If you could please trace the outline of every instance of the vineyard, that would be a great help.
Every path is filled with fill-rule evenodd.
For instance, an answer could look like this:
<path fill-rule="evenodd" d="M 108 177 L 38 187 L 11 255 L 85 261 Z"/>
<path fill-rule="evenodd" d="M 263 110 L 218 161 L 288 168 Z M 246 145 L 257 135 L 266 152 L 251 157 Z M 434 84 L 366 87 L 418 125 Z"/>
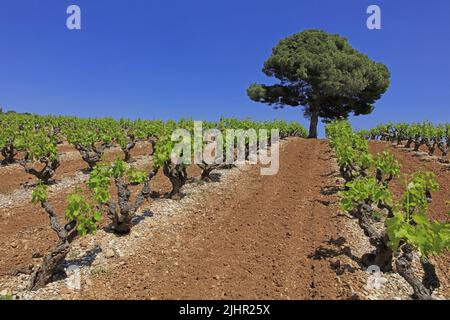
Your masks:
<path fill-rule="evenodd" d="M 429 155 L 431 156 L 435 155 L 438 150 L 440 151 L 440 161 L 444 163 L 449 163 L 448 155 L 450 146 L 450 124 L 440 124 L 436 126 L 428 122 L 414 124 L 400 123 L 396 124 L 390 123 L 386 125 L 380 125 L 368 131 L 361 131 L 360 133 L 367 139 L 387 141 L 395 142 L 399 147 L 404 143 L 405 148 L 419 151 L 426 147 Z"/>
<path fill-rule="evenodd" d="M 279 3 L 255 1 L 132 1 L 77 1 L 65 4 L 54 1 L 1 1 L 0 20 L 2 40 L 0 115 L 0 306 L 41 301 L 103 301 L 126 302 L 143 299 L 146 310 L 169 319 L 260 318 L 290 318 L 282 315 L 302 314 L 309 305 L 315 314 L 331 309 L 320 306 L 331 299 L 334 315 L 340 306 L 345 314 L 386 313 L 384 302 L 379 310 L 357 312 L 352 305 L 386 301 L 441 303 L 450 300 L 450 93 L 448 89 L 450 44 L 448 40 L 450 2 L 391 1 L 380 0 L 365 4 L 357 1 L 283 1 Z M 126 308 L 97 308 L 104 318 L 107 311 L 130 310 Z M 400 305 L 401 317 L 414 308 Z"/>
<path fill-rule="evenodd" d="M 341 175 L 346 181 L 345 190 L 340 193 L 342 209 L 348 212 L 358 220 L 358 224 L 375 248 L 375 252 L 364 257 L 363 262 L 366 266 L 376 265 L 384 272 L 391 271 L 395 260 L 395 269 L 413 289 L 413 298 L 430 300 L 432 292 L 439 280 L 433 270 L 435 269 L 428 258 L 433 255 L 440 255 L 445 250 L 450 248 L 450 223 L 431 220 L 428 211 L 428 205 L 433 201 L 432 192 L 440 190 L 434 172 L 417 172 L 404 176 L 404 192 L 398 201 L 394 201 L 389 185 L 393 178 L 400 176 L 401 170 L 400 164 L 392 154 L 386 151 L 375 155 L 370 154 L 365 132 L 354 133 L 348 122 L 338 122 L 327 126 L 327 133 L 331 146 L 335 149 Z M 422 125 L 393 125 L 377 127 L 369 133 L 371 138 L 394 139 L 400 144 L 402 140 L 408 140 L 406 147 L 415 140 L 417 152 L 422 144 L 433 147 L 439 145 L 445 157 L 449 145 L 448 126 L 441 125 L 436 128 L 427 123 Z M 425 281 L 416 274 L 412 266 L 416 250 L 419 254 Z"/>
<path fill-rule="evenodd" d="M 399 274 L 407 295 L 418 300 L 446 296 L 449 281 L 447 272 L 450 241 L 450 224 L 442 211 L 435 220 L 430 213 L 430 206 L 439 201 L 441 211 L 449 199 L 447 157 L 449 145 L 449 125 L 433 126 L 429 123 L 409 125 L 404 124 L 380 126 L 370 131 L 354 131 L 347 121 L 332 122 L 326 129 L 328 141 L 306 140 L 307 131 L 297 123 L 280 121 L 260 122 L 223 118 L 216 122 L 203 122 L 203 127 L 224 134 L 224 151 L 239 149 L 239 141 L 226 136 L 226 130 L 252 130 L 267 137 L 267 145 L 254 145 L 249 135 L 242 140 L 246 164 L 178 162 L 187 151 L 174 152 L 176 143 L 171 136 L 178 128 L 195 136 L 195 122 L 189 118 L 177 121 L 88 119 L 8 113 L 0 115 L 1 128 L 0 145 L 2 155 L 0 208 L 2 233 L 1 241 L 0 287 L 3 298 L 52 298 L 62 294 L 67 298 L 150 298 L 155 295 L 164 298 L 204 298 L 216 292 L 220 282 L 225 288 L 217 297 L 243 298 L 247 297 L 292 298 L 368 298 L 355 279 L 367 279 L 366 269 L 375 266 L 385 275 Z M 427 145 L 432 165 L 441 166 L 441 170 L 405 172 L 394 154 L 402 142 L 414 152 Z M 279 130 L 281 150 L 280 173 L 261 178 L 257 164 L 249 164 L 252 147 L 259 153 L 273 149 L 273 129 Z M 243 282 L 257 279 L 273 271 L 262 269 L 258 259 L 273 259 L 273 254 L 279 259 L 273 266 L 282 276 L 275 285 L 260 278 L 259 283 L 267 289 L 243 290 L 256 286 L 252 281 L 242 288 L 225 275 L 211 275 L 212 279 L 198 280 L 216 267 L 226 268 Z M 69 277 L 68 268 L 74 265 L 81 269 L 85 282 L 82 290 L 50 289 L 56 286 L 63 287 Z M 207 147 L 205 141 L 199 146 L 189 141 L 190 161 Z M 239 270 L 243 261 L 253 276 L 246 279 Z M 254 247 L 235 249 L 235 243 L 254 243 Z M 203 287 L 196 293 L 182 289 L 190 286 Z M 444 193 L 440 192 L 437 179 L 444 179 Z M 348 252 L 352 250 L 364 250 L 359 258 Z M 396 148 L 390 151 L 372 152 L 382 143 L 382 149 Z M 442 152 L 437 159 L 431 158 L 437 147 Z M 314 214 L 314 221 L 305 220 L 307 211 Z M 352 232 L 367 239 L 349 239 Z M 207 241 L 196 241 L 198 236 L 210 237 Z M 295 261 L 289 260 L 283 252 L 290 252 Z M 194 250 L 200 249 L 210 252 L 206 256 Z M 276 221 L 285 221 L 280 230 Z M 270 289 L 285 287 L 286 292 Z M 231 152 L 234 161 L 238 156 L 237 152 Z M 342 211 L 347 218 L 336 216 Z M 152 292 L 145 283 L 152 283 Z M 163 287 L 158 279 L 165 279 Z M 145 288 L 137 292 L 135 286 Z M 359 247 L 365 240 L 366 248 Z M 299 182 L 298 175 L 306 177 Z M 225 248 L 221 254 L 215 250 Z"/>
<path fill-rule="evenodd" d="M 83 119 L 68 117 L 37 116 L 12 114 L 1 114 L 0 122 L 3 129 L 0 137 L 3 169 L 18 164 L 26 174 L 34 176 L 36 180 L 32 183 L 31 202 L 41 207 L 47 215 L 52 229 L 58 237 L 56 247 L 45 257 L 38 269 L 34 271 L 28 289 L 33 290 L 41 288 L 51 281 L 55 269 L 66 257 L 70 250 L 70 244 L 76 239 L 96 232 L 97 225 L 104 215 L 110 220 L 113 232 L 119 235 L 130 233 L 133 219 L 143 203 L 155 196 L 151 189 L 151 182 L 160 170 L 170 182 L 171 189 L 166 196 L 177 201 L 182 197 L 182 188 L 187 182 L 189 178 L 186 165 L 172 160 L 171 152 L 176 143 L 171 139 L 171 133 L 177 129 L 187 130 L 191 134 L 194 130 L 194 121 L 186 119 L 165 122 L 159 121 L 96 119 Z M 85 183 L 77 185 L 74 191 L 67 195 L 64 222 L 59 219 L 59 214 L 49 199 L 49 187 L 59 183 L 55 177 L 61 164 L 61 154 L 59 150 L 61 145 L 74 148 L 85 163 L 83 170 L 87 175 Z M 242 121 L 223 117 L 218 123 L 203 123 L 206 128 L 224 131 L 230 129 L 239 130 L 254 129 L 258 132 L 263 129 L 269 130 L 277 128 L 281 138 L 306 136 L 306 130 L 296 123 L 288 123 L 280 121 L 255 123 L 249 120 Z M 147 171 L 133 166 L 132 150 L 140 143 L 145 143 L 150 146 Z M 204 161 L 197 166 L 201 172 L 200 179 L 207 182 L 211 180 L 212 172 L 222 166 L 228 167 L 233 166 L 220 163 L 208 163 Z M 109 162 L 103 159 L 106 152 L 115 148 L 123 155 L 115 154 L 115 160 Z M 248 136 L 245 140 L 246 159 L 248 159 L 251 140 Z M 232 147 L 238 142 L 233 140 Z"/>

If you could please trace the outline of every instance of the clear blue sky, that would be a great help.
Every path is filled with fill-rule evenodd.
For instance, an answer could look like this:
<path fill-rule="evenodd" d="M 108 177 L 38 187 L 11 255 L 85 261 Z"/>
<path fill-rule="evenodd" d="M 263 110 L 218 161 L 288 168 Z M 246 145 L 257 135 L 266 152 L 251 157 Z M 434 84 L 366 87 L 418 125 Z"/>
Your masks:
<path fill-rule="evenodd" d="M 373 114 L 352 119 L 357 127 L 370 127 L 382 121 L 450 121 L 450 0 L 415 1 L 403 0 L 307 0 L 174 0 L 170 1 L 142 0 L 0 0 L 0 107 L 17 111 L 85 116 L 99 116 L 157 118 L 163 119 L 185 117 L 213 120 L 221 116 L 250 117 L 257 120 L 279 118 L 299 121 L 307 125 L 300 108 L 289 108 L 278 110 L 250 101 L 246 95 L 246 89 L 249 83 L 270 81 L 261 72 L 262 64 L 271 52 L 271 48 L 282 38 L 308 28 L 317 28 L 346 36 L 354 47 L 388 66 L 392 74 L 392 84 L 387 93 L 377 104 Z M 71 4 L 80 5 L 82 12 L 82 31 L 69 31 L 66 27 L 66 8 Z M 369 31 L 366 26 L 366 10 L 369 4 L 378 4 L 382 11 L 382 31 Z"/>

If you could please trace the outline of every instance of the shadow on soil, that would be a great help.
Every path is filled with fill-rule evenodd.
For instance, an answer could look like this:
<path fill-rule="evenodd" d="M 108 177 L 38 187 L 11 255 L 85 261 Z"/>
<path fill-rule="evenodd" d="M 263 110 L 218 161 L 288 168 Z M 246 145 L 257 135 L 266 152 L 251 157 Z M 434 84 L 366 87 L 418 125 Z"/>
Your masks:
<path fill-rule="evenodd" d="M 132 218 L 131 223 L 133 227 L 137 225 L 146 219 L 154 216 L 154 214 L 152 211 L 148 210 L 145 210 L 141 213 L 136 215 Z M 103 231 L 104 231 L 107 233 L 113 233 L 114 235 L 113 224 L 108 224 L 107 226 L 103 227 Z M 118 237 L 124 236 L 128 236 L 127 235 L 123 235 L 117 234 Z"/>
<path fill-rule="evenodd" d="M 329 206 L 334 204 L 337 202 L 325 200 L 314 199 L 316 200 L 313 200 L 313 202 L 316 202 L 328 207 Z"/>
<path fill-rule="evenodd" d="M 141 213 L 143 214 L 137 215 L 131 220 L 132 225 L 135 226 L 137 225 L 147 218 L 150 218 L 154 216 L 154 214 L 153 212 L 149 210 L 146 210 Z"/>
<path fill-rule="evenodd" d="M 34 181 L 32 182 L 28 181 L 20 184 L 26 190 L 35 188 L 38 184 L 38 182 Z M 50 180 L 49 180 L 47 185 L 50 186 L 52 186 L 62 182 L 61 180 L 52 179 Z"/>
<path fill-rule="evenodd" d="M 344 191 L 344 188 L 339 186 L 324 186 L 326 187 L 322 187 L 320 193 L 323 195 L 329 196 L 330 195 L 334 195 L 341 191 Z"/>
<path fill-rule="evenodd" d="M 63 262 L 57 266 L 53 275 L 51 283 L 53 282 L 66 279 L 68 276 L 66 270 L 74 267 L 77 268 L 88 267 L 92 265 L 98 255 L 102 250 L 100 246 L 97 246 L 92 249 L 86 252 L 80 257 L 73 259 L 68 259 Z"/>
<path fill-rule="evenodd" d="M 347 242 L 346 238 L 340 237 L 336 239 L 331 238 L 330 240 L 324 242 L 325 245 L 323 245 L 316 249 L 313 253 L 308 256 L 309 259 L 318 260 L 336 258 L 336 257 L 345 256 L 349 258 L 356 263 L 362 268 L 363 264 L 360 258 L 354 255 L 351 250 L 350 246 L 344 246 Z M 347 272 L 353 273 L 358 270 L 358 269 L 348 264 L 343 263 L 338 259 L 334 261 L 330 261 L 330 267 L 337 275 L 341 275 Z"/>
<path fill-rule="evenodd" d="M 73 265 L 81 267 L 90 266 L 92 265 L 98 255 L 102 250 L 100 246 L 96 246 L 92 249 L 86 252 L 80 257 L 73 259 L 66 259 L 63 264 L 61 264 L 60 268 L 66 268 Z"/>
<path fill-rule="evenodd" d="M 210 176 L 210 181 L 206 181 L 199 178 L 195 178 L 195 177 L 189 179 L 188 182 L 189 183 L 193 183 L 201 185 L 204 184 L 212 182 L 220 182 L 221 180 L 222 174 L 220 173 L 210 173 L 209 178 Z"/>
<path fill-rule="evenodd" d="M 325 178 L 329 177 L 333 177 L 337 178 L 341 176 L 340 175 L 337 171 L 334 170 L 330 172 L 325 174 L 322 174 L 321 177 Z"/>

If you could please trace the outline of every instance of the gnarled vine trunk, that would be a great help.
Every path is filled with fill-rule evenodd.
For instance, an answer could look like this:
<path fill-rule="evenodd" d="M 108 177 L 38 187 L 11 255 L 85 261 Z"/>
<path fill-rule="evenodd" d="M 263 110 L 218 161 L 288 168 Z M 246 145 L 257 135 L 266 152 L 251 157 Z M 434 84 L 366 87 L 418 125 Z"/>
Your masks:
<path fill-rule="evenodd" d="M 129 184 L 120 178 L 115 178 L 114 181 L 116 186 L 118 198 L 118 206 L 110 200 L 107 204 L 108 216 L 113 224 L 113 229 L 116 234 L 127 234 L 131 231 L 132 225 L 132 220 L 135 214 L 145 200 L 150 198 L 151 194 L 150 182 L 159 170 L 157 169 L 151 171 L 144 182 L 143 187 L 136 197 L 134 202 L 130 204 L 130 199 L 131 193 L 129 189 Z"/>
<path fill-rule="evenodd" d="M 157 141 L 158 141 L 157 137 L 152 137 L 147 141 L 149 141 L 152 147 L 152 149 L 150 153 L 150 155 L 151 157 L 154 153 Z"/>
<path fill-rule="evenodd" d="M 53 160 L 47 159 L 48 158 L 43 158 L 39 161 L 45 165 L 43 169 L 39 171 L 33 168 L 31 168 L 27 167 L 27 165 L 26 160 L 22 162 L 21 163 L 26 173 L 34 175 L 37 178 L 45 184 L 47 184 L 51 183 L 54 176 L 56 172 L 56 169 L 60 166 L 60 162 L 58 158 Z"/>
<path fill-rule="evenodd" d="M 1 162 L 2 165 L 6 165 L 11 164 L 15 162 L 15 158 L 18 153 L 17 151 L 12 144 L 8 144 L 3 148 L 1 149 L 1 153 L 4 158 Z"/>
<path fill-rule="evenodd" d="M 426 139 L 425 138 L 425 143 L 429 151 L 428 154 L 430 156 L 434 155 L 435 149 L 436 151 L 437 144 L 434 140 Z"/>
<path fill-rule="evenodd" d="M 414 141 L 414 140 L 413 138 L 409 138 L 406 144 L 405 143 L 405 148 L 411 148 L 411 146 Z"/>
<path fill-rule="evenodd" d="M 169 179 L 172 185 L 172 189 L 169 195 L 171 199 L 177 200 L 181 199 L 182 194 L 181 193 L 181 189 L 185 184 L 187 180 L 187 174 L 186 169 L 184 166 L 177 164 L 172 164 L 169 159 L 164 165 L 163 168 L 163 172 Z"/>
<path fill-rule="evenodd" d="M 388 184 L 392 181 L 393 177 L 393 175 L 391 174 L 387 177 L 385 179 L 383 171 L 379 169 L 377 169 L 376 172 L 376 178 L 378 183 L 384 185 L 384 186 L 388 186 Z"/>
<path fill-rule="evenodd" d="M 124 148 L 122 150 L 124 153 L 124 161 L 128 163 L 132 162 L 131 151 L 135 146 L 137 144 L 134 142 L 132 143 L 130 143 Z"/>
<path fill-rule="evenodd" d="M 75 227 L 76 223 L 70 223 L 63 227 L 59 224 L 56 213 L 54 209 L 49 202 L 46 201 L 41 203 L 42 209 L 43 207 L 50 219 L 51 228 L 55 231 L 59 239 L 58 244 L 54 250 L 46 256 L 44 258 L 42 264 L 33 272 L 28 286 L 29 290 L 37 290 L 43 287 L 51 281 L 56 267 L 64 260 L 69 251 L 71 242 L 76 235 L 76 231 L 73 231 Z"/>
<path fill-rule="evenodd" d="M 75 146 L 80 153 L 81 156 L 84 161 L 88 164 L 89 168 L 89 170 L 92 170 L 101 159 L 106 149 L 106 148 L 110 147 L 110 144 L 105 143 L 97 147 L 93 145 L 88 147 L 86 147 L 76 143 L 76 146 Z"/>
<path fill-rule="evenodd" d="M 134 135 L 129 135 L 128 137 L 129 141 L 126 145 L 121 148 L 124 153 L 124 161 L 128 163 L 132 162 L 131 151 L 136 145 L 136 139 Z"/>
<path fill-rule="evenodd" d="M 414 292 L 412 298 L 420 300 L 431 300 L 431 290 L 429 289 L 416 277 L 412 268 L 413 254 L 413 250 L 412 246 L 406 244 L 401 247 L 401 254 L 396 260 L 396 267 L 397 271 L 406 281 L 413 289 Z"/>
<path fill-rule="evenodd" d="M 369 239 L 370 244 L 374 246 L 375 250 L 374 254 L 366 256 L 365 262 L 366 266 L 372 265 L 377 265 L 382 272 L 387 272 L 392 270 L 392 264 L 393 254 L 392 250 L 388 245 L 389 239 L 386 233 L 379 234 L 373 226 L 371 221 L 372 211 L 372 207 L 367 204 L 362 204 L 351 214 L 358 219 L 358 223 L 364 233 Z"/>
<path fill-rule="evenodd" d="M 420 147 L 421 145 L 422 147 L 423 142 L 421 137 L 416 137 L 414 143 L 414 151 L 419 151 Z"/>
<path fill-rule="evenodd" d="M 204 162 L 202 164 L 198 164 L 198 167 L 203 170 L 202 171 L 201 176 L 201 180 L 208 182 L 211 182 L 212 180 L 211 175 L 210 177 L 211 172 L 219 167 L 219 165 L 217 164 L 208 164 Z"/>
<path fill-rule="evenodd" d="M 446 158 L 449 152 L 449 147 L 446 143 L 441 141 L 441 142 L 438 143 L 438 147 L 442 153 L 441 162 L 447 162 L 448 160 Z"/>
<path fill-rule="evenodd" d="M 44 287 L 52 281 L 53 274 L 55 269 L 59 264 L 63 262 L 69 251 L 70 245 L 66 240 L 65 242 L 60 242 L 58 245 L 51 253 L 44 257 L 43 261 L 36 271 L 34 271 L 30 280 L 29 286 L 29 290 L 37 290 Z"/>

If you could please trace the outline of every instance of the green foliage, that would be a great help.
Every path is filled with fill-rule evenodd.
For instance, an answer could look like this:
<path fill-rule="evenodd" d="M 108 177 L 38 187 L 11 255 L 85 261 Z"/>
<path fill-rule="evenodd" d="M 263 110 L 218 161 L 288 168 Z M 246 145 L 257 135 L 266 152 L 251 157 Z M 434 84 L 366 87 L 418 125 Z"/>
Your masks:
<path fill-rule="evenodd" d="M 27 153 L 29 160 L 40 160 L 44 158 L 50 161 L 57 159 L 57 142 L 67 140 L 71 145 L 97 153 L 97 151 L 115 145 L 125 149 L 130 142 L 144 141 L 151 139 L 157 143 L 157 150 L 154 158 L 156 166 L 160 166 L 169 159 L 175 143 L 169 140 L 174 129 L 185 129 L 192 134 L 194 121 L 190 119 L 181 119 L 177 121 L 170 120 L 165 122 L 158 120 L 135 120 L 121 119 L 117 121 L 111 118 L 89 119 L 70 117 L 43 116 L 9 113 L 0 115 L 0 151 L 8 147 L 16 151 L 23 151 Z M 280 120 L 255 122 L 248 119 L 240 120 L 233 118 L 222 118 L 217 122 L 203 122 L 204 129 L 218 129 L 224 133 L 226 129 L 255 129 L 257 133 L 264 129 L 269 131 L 273 129 L 278 129 L 281 138 L 294 136 L 301 137 L 307 137 L 307 130 L 297 122 L 288 122 Z"/>
<path fill-rule="evenodd" d="M 368 143 L 359 133 L 354 133 L 349 121 L 337 121 L 331 123 L 326 126 L 326 133 L 329 140 L 330 144 L 336 153 L 338 163 L 340 167 L 352 167 L 357 174 L 364 173 L 367 169 L 371 167 L 374 161 L 368 150 Z"/>
<path fill-rule="evenodd" d="M 123 176 L 125 174 L 126 170 L 126 164 L 124 161 L 120 160 L 116 160 L 111 167 L 111 173 L 114 178 L 119 178 Z"/>
<path fill-rule="evenodd" d="M 161 137 L 156 146 L 155 151 L 152 158 L 153 164 L 155 168 L 159 168 L 163 166 L 166 162 L 170 160 L 171 154 L 173 149 L 175 145 L 175 142 L 171 141 L 169 134 Z"/>
<path fill-rule="evenodd" d="M 427 192 L 438 191 L 438 186 L 433 173 L 427 172 L 413 174 L 409 183 L 406 183 L 406 190 L 403 197 L 401 205 L 396 206 L 394 212 L 394 217 L 386 220 L 386 230 L 389 236 L 391 246 L 393 250 L 397 249 L 402 241 L 412 245 L 422 254 L 425 256 L 440 254 L 444 250 L 450 248 L 450 223 L 446 222 L 431 221 L 427 214 L 428 205 Z"/>
<path fill-rule="evenodd" d="M 369 153 L 368 142 L 365 137 L 361 132 L 354 133 L 349 121 L 336 121 L 327 125 L 326 129 L 326 133 L 329 140 L 330 144 L 334 149 L 336 153 L 338 163 L 341 168 L 352 168 L 356 176 L 365 176 L 368 169 L 375 168 L 381 181 L 380 182 L 386 183 L 394 177 L 398 177 L 400 173 L 400 164 L 390 152 L 384 152 L 373 156 Z M 388 175 L 387 180 L 382 180 L 383 175 Z"/>
<path fill-rule="evenodd" d="M 129 142 L 134 141 L 144 140 L 148 138 L 148 131 L 146 127 L 147 123 L 139 119 L 134 121 L 127 119 L 120 119 L 118 123 L 118 128 L 114 136 L 114 141 L 124 150 Z"/>
<path fill-rule="evenodd" d="M 450 123 L 434 125 L 427 121 L 420 123 L 415 123 L 409 124 L 405 123 L 387 124 L 382 124 L 370 130 L 367 138 L 394 141 L 401 143 L 402 141 L 409 142 L 408 146 L 416 148 L 424 144 L 427 146 L 431 156 L 438 147 L 444 154 L 448 154 L 450 147 Z"/>
<path fill-rule="evenodd" d="M 64 133 L 69 143 L 76 145 L 80 145 L 86 148 L 92 147 L 98 144 L 106 143 L 107 144 L 113 142 L 114 137 L 116 136 L 120 129 L 117 122 L 111 118 L 97 119 L 88 119 L 72 118 L 72 121 L 68 121 L 63 128 Z"/>
<path fill-rule="evenodd" d="M 104 166 L 100 165 L 95 167 L 91 173 L 88 181 L 87 185 L 93 192 L 94 199 L 101 204 L 105 204 L 109 201 L 110 197 L 109 188 L 111 183 L 110 179 L 112 175 L 111 168 L 110 166 Z"/>
<path fill-rule="evenodd" d="M 128 174 L 129 181 L 136 184 L 139 184 L 144 183 L 147 177 L 147 173 L 143 171 L 140 171 L 133 167 L 131 167 L 128 171 L 127 176 Z"/>
<path fill-rule="evenodd" d="M 358 178 L 346 184 L 347 190 L 340 192 L 339 195 L 341 198 L 341 208 L 346 211 L 351 211 L 357 208 L 362 204 L 376 204 L 381 203 L 390 205 L 392 202 L 392 196 L 388 188 L 383 185 L 379 184 L 375 178 L 371 177 L 364 178 Z"/>
<path fill-rule="evenodd" d="M 40 130 L 35 130 L 23 131 L 17 145 L 18 149 L 19 150 L 27 152 L 28 158 L 30 160 L 35 160 L 45 158 L 51 161 L 56 160 L 58 156 L 57 143 L 57 139 L 48 132 L 42 129 Z"/>
<path fill-rule="evenodd" d="M 126 163 L 122 160 L 116 160 L 110 165 L 99 165 L 94 168 L 90 175 L 87 185 L 92 192 L 95 200 L 101 204 L 106 204 L 111 198 L 109 190 L 111 185 L 111 178 L 127 178 L 130 183 L 139 184 L 144 183 L 147 177 L 147 172 L 140 171 L 133 167 L 127 169 Z"/>
<path fill-rule="evenodd" d="M 335 149 L 339 164 L 352 167 L 375 167 L 378 179 L 371 177 L 357 177 L 346 184 L 346 190 L 340 193 L 342 209 L 348 211 L 357 210 L 361 204 L 373 205 L 378 204 L 392 208 L 392 215 L 385 220 L 386 232 L 389 238 L 389 245 L 395 252 L 401 244 L 408 243 L 418 250 L 423 256 L 428 256 L 442 253 L 445 249 L 450 249 L 450 224 L 447 222 L 431 221 L 427 214 L 431 193 L 438 190 L 439 186 L 433 173 L 429 172 L 416 172 L 406 179 L 404 195 L 399 203 L 393 203 L 392 196 L 388 189 L 387 183 L 379 175 L 389 175 L 388 179 L 400 176 L 400 165 L 391 153 L 384 152 L 373 157 L 368 156 L 367 146 L 358 140 L 366 136 L 377 137 L 388 140 L 406 137 L 412 134 L 415 139 L 428 139 L 441 129 L 434 131 L 428 122 L 421 125 L 408 126 L 404 124 L 393 124 L 381 125 L 367 133 L 353 134 L 350 124 L 344 121 L 328 124 L 326 131 L 331 146 Z"/>
<path fill-rule="evenodd" d="M 405 211 L 399 210 L 394 211 L 394 217 L 386 220 L 386 230 L 389 236 L 391 248 L 396 251 L 402 241 L 405 241 L 409 244 L 413 245 L 419 252 L 425 256 L 436 255 L 440 254 L 446 249 L 450 249 L 450 224 L 436 221 L 431 221 L 427 215 L 425 209 L 422 208 L 410 217 Z"/>
<path fill-rule="evenodd" d="M 390 83 L 390 74 L 385 65 L 370 60 L 368 56 L 352 48 L 347 39 L 336 34 L 329 34 L 320 30 L 306 30 L 283 39 L 273 49 L 272 54 L 264 64 L 263 72 L 270 77 L 274 77 L 280 80 L 279 84 L 272 85 L 252 84 L 247 91 L 248 96 L 254 101 L 279 106 L 304 106 L 306 117 L 315 114 L 328 120 L 346 118 L 352 111 L 355 115 L 368 114 L 372 112 L 374 104 L 388 88 Z"/>
<path fill-rule="evenodd" d="M 411 181 L 406 183 L 406 191 L 403 198 L 403 207 L 408 214 L 412 214 L 416 208 L 426 208 L 428 204 L 427 194 L 431 192 L 439 190 L 439 185 L 436 180 L 434 173 L 430 172 L 417 172 L 412 175 Z"/>
<path fill-rule="evenodd" d="M 37 204 L 35 203 L 40 203 L 48 201 L 48 186 L 42 183 L 39 183 L 34 189 L 32 192 L 32 203 Z"/>
<path fill-rule="evenodd" d="M 398 177 L 400 174 L 400 165 L 398 161 L 397 161 L 392 153 L 386 151 L 384 152 L 376 155 L 374 159 L 374 165 L 377 171 L 378 169 L 382 174 L 387 175 L 391 177 Z"/>
<path fill-rule="evenodd" d="M 78 193 L 74 193 L 69 195 L 67 199 L 68 203 L 65 213 L 66 213 L 66 217 L 69 222 L 76 221 L 76 228 L 77 232 L 80 236 L 84 236 L 87 234 L 95 233 L 97 229 L 97 223 L 101 218 L 101 212 L 95 209 L 87 201 L 83 196 Z"/>

